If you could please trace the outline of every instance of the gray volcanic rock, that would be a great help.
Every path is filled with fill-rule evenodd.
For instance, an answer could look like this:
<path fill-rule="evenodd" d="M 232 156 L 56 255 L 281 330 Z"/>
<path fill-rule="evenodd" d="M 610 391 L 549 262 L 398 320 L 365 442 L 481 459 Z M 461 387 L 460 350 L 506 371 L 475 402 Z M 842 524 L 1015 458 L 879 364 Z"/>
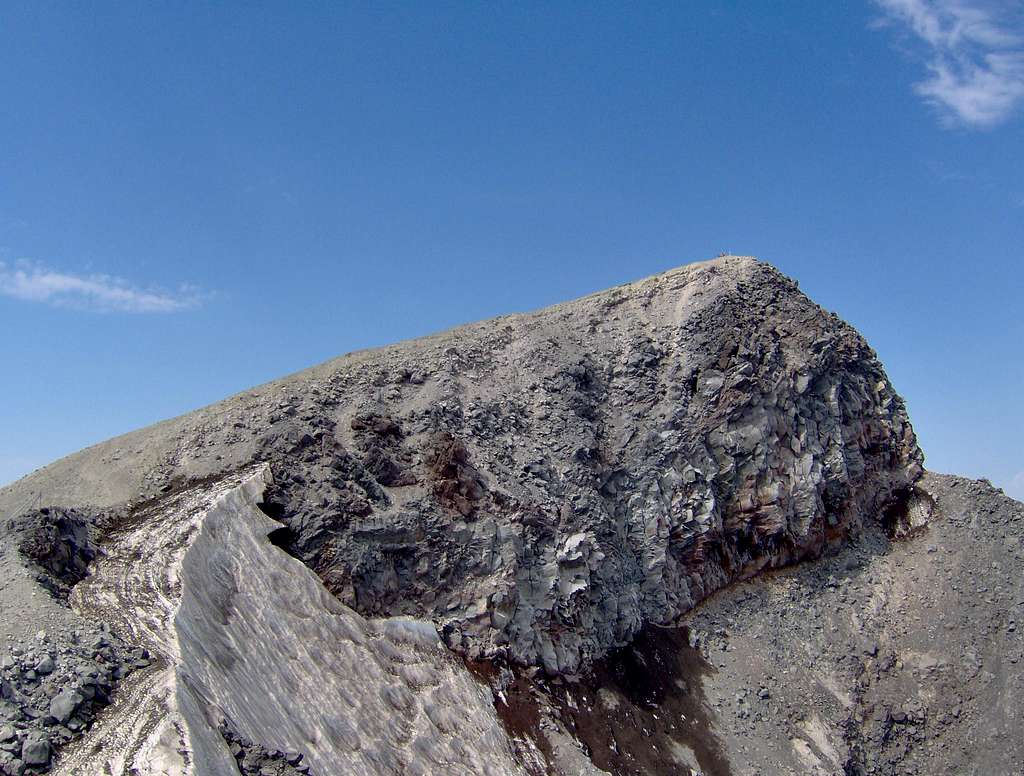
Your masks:
<path fill-rule="evenodd" d="M 46 468 L 0 493 L 0 508 L 40 493 L 45 502 L 102 509 L 158 497 L 181 483 L 234 470 L 254 460 L 269 461 L 275 478 L 265 510 L 288 527 L 274 539 L 308 564 L 340 599 L 365 615 L 411 615 L 435 621 L 449 645 L 471 658 L 500 656 L 555 673 L 572 672 L 631 640 L 648 623 L 669 623 L 728 582 L 815 555 L 871 522 L 905 522 L 923 462 L 903 406 L 870 348 L 852 328 L 814 304 L 778 271 L 749 257 L 729 257 L 687 267 L 532 314 L 510 316 L 374 351 L 355 353 L 187 416 L 103 444 Z"/>
<path fill-rule="evenodd" d="M 919 485 L 924 500 L 935 503 L 931 521 L 896 541 L 871 523 L 857 538 L 824 557 L 735 584 L 705 601 L 672 628 L 648 627 L 629 646 L 615 651 L 571 682 L 530 673 L 530 669 L 478 667 L 493 687 L 496 707 L 523 751 L 543 750 L 555 774 L 583 773 L 563 761 L 560 743 L 575 740 L 600 771 L 625 776 L 670 773 L 712 776 L 937 776 L 1016 776 L 1024 759 L 1024 632 L 1024 505 L 1007 497 L 987 482 L 928 473 Z"/>
<path fill-rule="evenodd" d="M 1024 508 L 983 483 L 927 473 L 904 408 L 872 351 L 854 330 L 807 299 L 792 281 L 752 258 L 726 256 L 526 315 L 508 316 L 389 347 L 349 355 L 57 461 L 0 493 L 0 773 L 187 775 L 312 773 L 546 775 L 679 773 L 712 776 L 1017 773 L 1022 760 Z"/>
<path fill-rule="evenodd" d="M 36 735 L 26 739 L 22 748 L 22 759 L 27 766 L 44 766 L 49 764 L 51 753 L 51 746 L 49 740 L 45 737 Z"/>
<path fill-rule="evenodd" d="M 41 633 L 30 641 L 13 643 L 0 657 L 0 773 L 40 773 L 48 770 L 53 751 L 83 736 L 108 704 L 114 687 L 135 669 L 134 653 L 104 627 L 49 635 Z"/>
<path fill-rule="evenodd" d="M 92 539 L 92 520 L 90 516 L 71 509 L 50 508 L 44 507 L 18 516 L 7 529 L 20 536 L 18 551 L 37 568 L 39 582 L 57 597 L 66 598 L 71 587 L 85 577 L 89 563 L 94 559 L 95 555 Z"/>

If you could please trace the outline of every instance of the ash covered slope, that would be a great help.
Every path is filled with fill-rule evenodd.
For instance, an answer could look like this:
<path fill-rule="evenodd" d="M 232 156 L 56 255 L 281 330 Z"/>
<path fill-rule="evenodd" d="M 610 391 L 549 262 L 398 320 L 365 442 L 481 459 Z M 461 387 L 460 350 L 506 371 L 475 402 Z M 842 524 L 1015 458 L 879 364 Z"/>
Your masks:
<path fill-rule="evenodd" d="M 0 512 L 7 514 L 38 497 L 45 503 L 99 511 L 153 498 L 183 483 L 267 460 L 275 475 L 266 510 L 288 526 L 287 549 L 306 562 L 341 600 L 365 615 L 415 615 L 435 621 L 449 645 L 472 657 L 505 657 L 558 673 L 574 671 L 634 637 L 646 623 L 669 622 L 730 581 L 819 553 L 868 521 L 900 520 L 921 472 L 921 456 L 903 407 L 870 348 L 853 329 L 817 306 L 771 266 L 746 257 L 723 257 L 527 315 L 508 316 L 381 349 L 351 354 L 196 412 L 82 451 L 0 491 Z"/>
<path fill-rule="evenodd" d="M 696 642 L 705 668 L 699 691 L 711 713 L 710 728 L 732 765 L 726 770 L 704 766 L 705 773 L 865 776 L 869 774 L 937 774 L 1018 776 L 1024 772 L 1024 639 L 1020 627 L 1024 601 L 1024 507 L 988 483 L 928 472 L 919 486 L 935 504 L 931 521 L 911 538 L 895 542 L 871 527 L 835 555 L 729 588 L 686 616 L 691 641 Z M 664 752 L 668 748 L 664 739 L 645 742 Z M 595 752 L 603 741 L 594 736 Z"/>

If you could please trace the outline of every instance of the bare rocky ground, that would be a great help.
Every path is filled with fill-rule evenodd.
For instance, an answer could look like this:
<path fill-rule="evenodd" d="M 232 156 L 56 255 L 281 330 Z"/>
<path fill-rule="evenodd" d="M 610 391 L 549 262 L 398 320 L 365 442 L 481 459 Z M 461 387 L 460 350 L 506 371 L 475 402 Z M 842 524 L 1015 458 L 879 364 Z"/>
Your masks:
<path fill-rule="evenodd" d="M 0 771 L 14 773 L 39 773 L 48 770 L 55 751 L 88 732 L 99 712 L 110 703 L 113 686 L 135 669 L 149 665 L 148 654 L 142 649 L 129 649 L 107 630 L 97 628 L 91 631 L 78 630 L 49 638 L 43 630 L 31 641 L 11 644 L 0 661 L 0 765 Z"/>
<path fill-rule="evenodd" d="M 735 774 L 772 773 L 845 774 L 1021 774 L 1024 770 L 1021 747 L 1024 728 L 1024 642 L 1016 625 L 1024 614 L 1024 507 L 985 482 L 929 473 L 922 487 L 936 501 L 937 513 L 928 526 L 908 538 L 895 541 L 871 531 L 832 558 L 735 587 L 686 620 L 713 672 L 704 684 L 705 695 L 716 716 Z"/>
<path fill-rule="evenodd" d="M 486 671 L 486 679 L 495 689 L 496 705 L 512 731 L 552 755 L 565 737 L 575 738 L 591 762 L 615 774 L 677 773 L 722 776 L 909 774 L 1021 775 L 1024 673 L 1024 641 L 1018 627 L 1024 612 L 1024 507 L 985 482 L 928 473 L 921 487 L 937 504 L 931 522 L 908 537 L 894 539 L 880 531 L 868 531 L 829 557 L 765 575 L 721 591 L 670 628 L 653 628 L 582 676 L 553 680 L 516 668 Z"/>
<path fill-rule="evenodd" d="M 111 705 L 78 703 L 75 730 L 46 730 L 53 757 L 30 768 L 68 773 L 525 773 L 842 774 L 1019 773 L 1022 731 L 1017 701 L 1021 656 L 1015 616 L 1022 606 L 1020 507 L 984 484 L 927 474 L 902 403 L 868 345 L 854 330 L 804 297 L 792 281 L 750 257 L 724 257 L 527 315 L 508 316 L 383 349 L 350 355 L 66 458 L 1 490 L 0 646 L 22 650 L 41 628 L 58 656 L 76 659 L 74 634 L 110 624 Z M 16 735 L 0 744 L 0 770 L 19 774 L 27 766 L 17 750 L 36 727 L 4 706 Z M 56 671 L 42 695 L 64 693 L 72 675 Z"/>

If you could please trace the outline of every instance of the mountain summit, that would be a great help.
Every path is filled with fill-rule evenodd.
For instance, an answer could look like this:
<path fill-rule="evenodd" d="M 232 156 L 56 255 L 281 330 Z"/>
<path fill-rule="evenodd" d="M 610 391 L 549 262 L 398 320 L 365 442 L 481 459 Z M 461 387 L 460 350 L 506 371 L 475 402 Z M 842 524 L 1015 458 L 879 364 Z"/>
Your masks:
<path fill-rule="evenodd" d="M 110 681 L 111 711 L 76 684 L 50 718 L 78 721 L 65 735 L 31 723 L 12 730 L 19 745 L 33 742 L 34 769 L 73 773 L 522 773 L 749 772 L 737 767 L 739 735 L 697 693 L 693 667 L 721 644 L 715 624 L 683 634 L 676 625 L 705 621 L 720 589 L 780 569 L 860 551 L 868 565 L 928 530 L 942 483 L 928 480 L 906 410 L 871 348 L 855 330 L 808 299 L 793 281 L 754 257 L 724 256 L 528 314 L 510 315 L 383 348 L 353 353 L 179 417 L 84 450 L 0 490 L 0 514 L 11 517 L 5 562 L 28 572 L 18 604 L 27 614 L 1 634 L 16 650 L 42 622 L 59 650 L 92 661 L 82 641 L 103 639 L 111 662 L 134 669 Z M 791 731 L 770 772 L 863 773 L 885 747 L 820 713 L 805 732 Z M 768 684 L 754 689 L 766 723 L 772 716 Z M 37 607 L 28 577 L 51 592 Z M 11 691 L 30 712 L 34 689 Z M 101 636 L 73 636 L 103 624 Z"/>

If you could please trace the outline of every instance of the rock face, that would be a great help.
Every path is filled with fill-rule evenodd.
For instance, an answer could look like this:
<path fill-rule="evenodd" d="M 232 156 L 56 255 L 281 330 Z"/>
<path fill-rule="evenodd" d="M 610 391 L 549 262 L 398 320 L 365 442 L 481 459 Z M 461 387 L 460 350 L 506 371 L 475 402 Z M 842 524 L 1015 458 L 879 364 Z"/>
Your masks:
<path fill-rule="evenodd" d="M 1019 774 L 1024 757 L 1024 632 L 1024 507 L 985 482 L 928 473 L 919 484 L 924 500 L 935 505 L 931 521 L 908 536 L 893 541 L 881 526 L 869 524 L 849 543 L 822 558 L 732 585 L 684 616 L 676 628 L 647 627 L 630 646 L 614 651 L 571 682 L 521 668 L 478 667 L 495 689 L 497 709 L 517 742 L 530 742 L 543 751 L 556 774 L 594 773 L 565 757 L 573 740 L 588 756 L 585 763 L 617 776 L 702 773 L 706 776 L 902 776 Z"/>
<path fill-rule="evenodd" d="M 751 258 L 726 256 L 532 314 L 502 318 L 376 351 L 358 353 L 91 451 L 90 461 L 69 461 L 38 473 L 34 483 L 47 501 L 108 507 L 159 494 L 181 480 L 222 473 L 256 459 L 270 462 L 276 480 L 265 509 L 288 527 L 276 539 L 318 573 L 330 591 L 363 615 L 413 615 L 437 622 L 448 644 L 471 658 L 502 656 L 555 673 L 572 672 L 631 640 L 648 623 L 669 623 L 728 582 L 815 555 L 871 521 L 898 520 L 922 472 L 921 455 L 903 406 L 870 348 L 853 329 L 813 303 L 776 270 Z M 11 501 L 31 491 L 23 481 Z"/>
<path fill-rule="evenodd" d="M 38 581 L 54 595 L 65 599 L 71 587 L 85 577 L 89 563 L 96 557 L 91 536 L 92 529 L 90 517 L 75 510 L 45 507 L 19 516 L 12 528 L 21 537 L 18 549 L 24 557 L 33 563 L 38 570 Z"/>
<path fill-rule="evenodd" d="M 81 452 L 0 490 L 0 561 L 16 584 L 0 595 L 0 637 L 24 638 L 19 617 L 31 622 L 38 581 L 46 586 L 47 623 L 109 623 L 117 635 L 119 681 L 110 707 L 96 718 L 113 685 L 90 691 L 68 678 L 69 642 L 4 665 L 41 692 L 0 723 L 0 771 L 167 774 L 421 773 L 572 774 L 671 772 L 883 773 L 919 761 L 924 773 L 939 760 L 893 753 L 890 732 L 906 733 L 918 707 L 876 712 L 862 674 L 884 675 L 881 658 L 865 668 L 838 662 L 820 682 L 853 681 L 836 692 L 843 709 L 802 716 L 793 711 L 817 691 L 777 662 L 825 649 L 804 631 L 844 630 L 808 604 L 808 616 L 766 609 L 796 640 L 752 629 L 744 663 L 730 663 L 726 629 L 716 623 L 717 590 L 743 579 L 772 592 L 787 577 L 760 573 L 843 551 L 876 562 L 902 537 L 927 533 L 933 500 L 903 403 L 861 335 L 802 295 L 795 283 L 752 257 L 723 257 L 530 314 L 508 316 L 377 350 L 355 353 Z M 859 615 L 843 628 L 889 634 L 891 623 Z M 798 566 L 812 579 L 831 558 Z M 870 577 L 859 602 L 876 612 Z M 776 667 L 750 685 L 769 653 Z M 784 719 L 785 741 L 769 732 Z M 747 748 L 753 730 L 765 746 Z"/>
<path fill-rule="evenodd" d="M 570 672 L 632 639 L 646 623 L 668 623 L 729 581 L 812 555 L 908 496 L 921 472 L 921 457 L 901 402 L 860 335 L 813 304 L 775 270 L 748 259 L 736 259 L 692 268 L 530 316 L 459 332 L 401 357 L 386 352 L 358 369 L 335 372 L 328 413 L 313 404 L 288 405 L 263 439 L 262 453 L 278 463 L 280 486 L 270 500 L 292 532 L 289 547 L 312 566 L 343 601 L 368 614 L 414 613 L 441 622 L 448 644 L 472 657 L 505 655 L 518 662 L 543 665 L 551 673 Z"/>

